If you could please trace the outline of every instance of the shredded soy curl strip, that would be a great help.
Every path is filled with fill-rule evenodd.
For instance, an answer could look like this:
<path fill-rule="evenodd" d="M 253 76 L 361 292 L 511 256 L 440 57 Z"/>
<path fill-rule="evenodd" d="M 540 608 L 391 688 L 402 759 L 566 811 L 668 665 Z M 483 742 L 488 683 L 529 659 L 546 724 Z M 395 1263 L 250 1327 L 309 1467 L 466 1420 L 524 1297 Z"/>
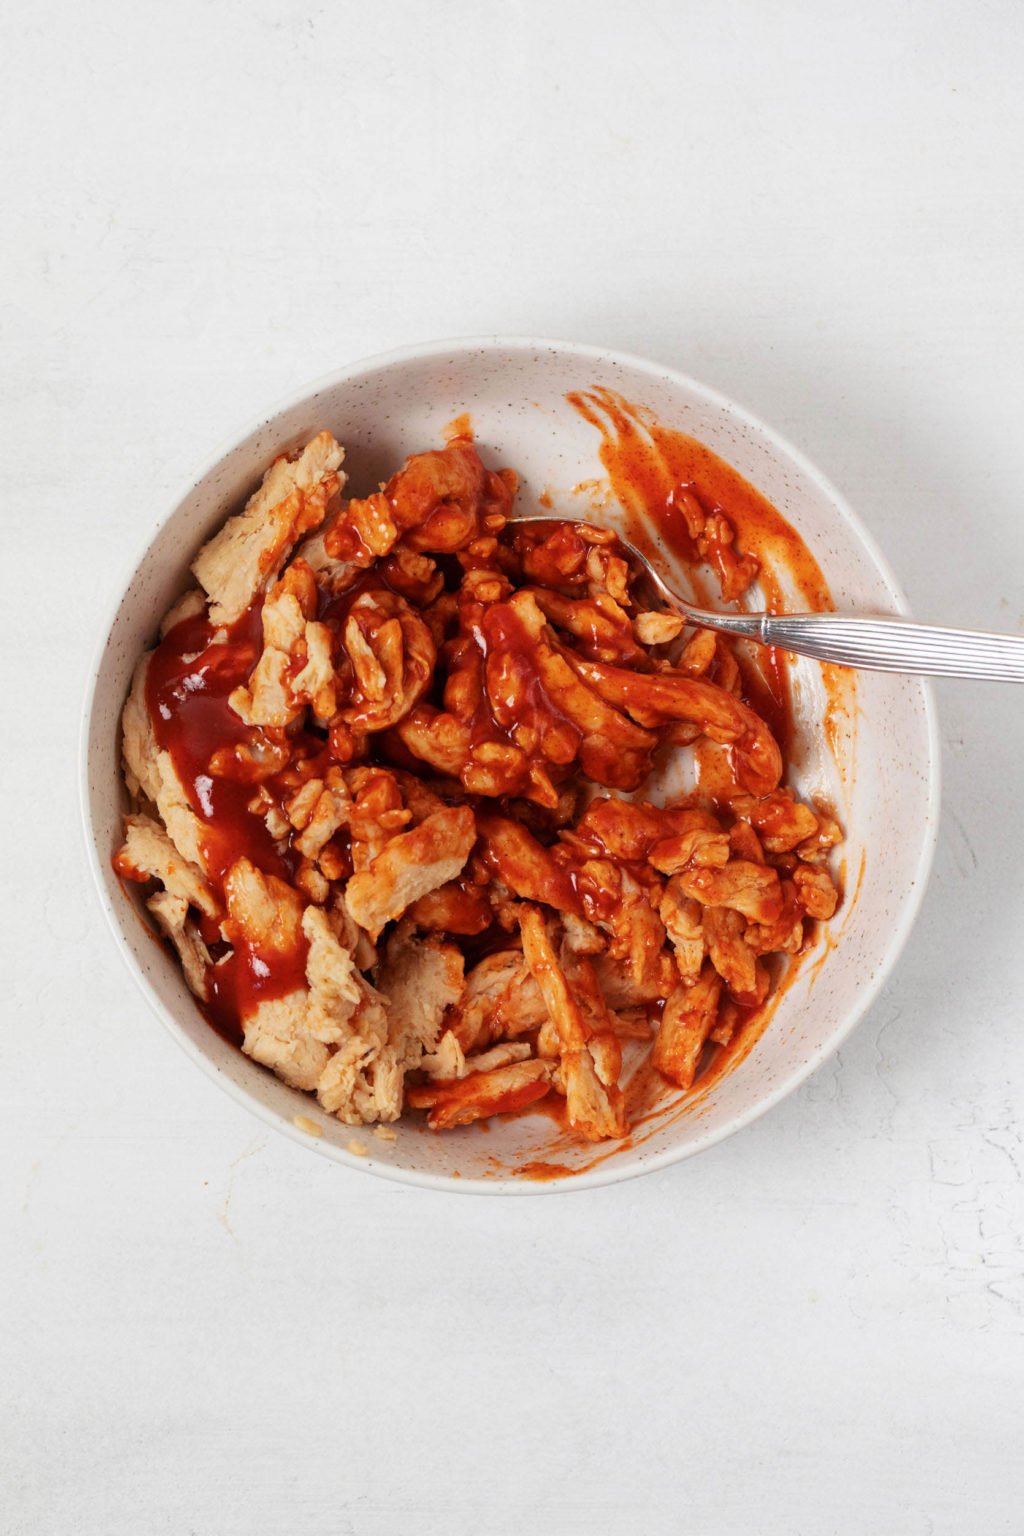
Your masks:
<path fill-rule="evenodd" d="M 552 1101 L 583 1141 L 628 1134 L 628 1064 L 647 1056 L 668 1082 L 688 1090 L 706 1061 L 771 994 L 785 957 L 799 953 L 839 901 L 827 861 L 842 834 L 832 815 L 786 788 L 784 757 L 727 644 L 644 606 L 636 575 L 611 532 L 568 523 L 507 526 L 519 489 L 513 470 L 487 468 L 465 429 L 440 449 L 415 454 L 376 492 L 346 499 L 343 450 L 327 432 L 272 466 L 244 510 L 226 522 L 193 563 L 200 584 L 167 615 L 158 647 L 141 658 L 123 717 L 123 761 L 133 804 L 116 870 L 146 888 L 150 907 L 210 1023 L 327 1113 L 390 1142 L 402 1114 L 422 1112 L 435 1132 Z M 641 794 L 659 753 L 707 751 L 720 756 L 715 797 L 656 807 Z M 691 487 L 681 505 L 727 596 L 755 577 L 758 563 L 739 549 L 724 509 L 703 506 Z M 312 1137 L 323 1127 L 301 1113 L 293 1123 Z"/>

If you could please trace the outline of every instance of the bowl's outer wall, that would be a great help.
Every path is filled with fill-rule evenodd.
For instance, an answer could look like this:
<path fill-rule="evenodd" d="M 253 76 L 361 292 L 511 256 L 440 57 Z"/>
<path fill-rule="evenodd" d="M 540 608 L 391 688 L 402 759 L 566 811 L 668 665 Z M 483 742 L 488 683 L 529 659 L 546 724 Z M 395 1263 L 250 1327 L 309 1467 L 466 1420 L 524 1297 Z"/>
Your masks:
<path fill-rule="evenodd" d="M 501 1176 L 525 1160 L 543 1158 L 553 1130 L 546 1118 L 534 1117 L 439 1136 L 399 1123 L 394 1143 L 358 1133 L 370 1154 L 358 1159 L 346 1150 L 353 1134 L 223 1042 L 199 1016 L 176 964 L 151 937 L 109 867 L 125 805 L 119 762 L 119 715 L 136 658 L 154 639 L 162 614 L 189 582 L 188 561 L 228 512 L 239 508 L 273 457 L 328 426 L 347 449 L 346 467 L 357 492 L 386 477 L 407 453 L 435 444 L 445 423 L 468 410 L 484 457 L 520 472 L 525 500 L 548 488 L 558 501 L 578 482 L 600 474 L 596 434 L 565 401 L 567 391 L 603 384 L 648 407 L 662 420 L 703 440 L 764 493 L 802 534 L 825 572 L 838 607 L 894 612 L 903 602 L 875 549 L 833 489 L 794 451 L 731 404 L 670 370 L 580 347 L 497 340 L 444 344 L 354 366 L 263 422 L 194 484 L 160 527 L 129 581 L 99 655 L 83 735 L 83 792 L 86 833 L 104 905 L 126 959 L 156 1011 L 196 1061 L 265 1119 L 294 1135 L 293 1117 L 311 1114 L 324 1126 L 323 1138 L 306 1143 L 344 1162 L 421 1184 L 522 1191 L 577 1188 L 628 1176 L 697 1151 L 750 1120 L 791 1089 L 839 1043 L 876 992 L 908 933 L 928 871 L 936 831 L 938 763 L 930 692 L 919 680 L 864 673 L 857 680 L 857 712 L 843 747 L 844 782 L 830 781 L 822 765 L 820 697 L 813 668 L 804 663 L 800 736 L 807 753 L 798 782 L 805 793 L 820 788 L 837 796 L 847 836 L 842 852 L 851 895 L 864 861 L 859 890 L 834 923 L 840 941 L 820 968 L 806 967 L 752 1053 L 683 1114 L 577 1177 L 553 1186 Z M 557 1159 L 582 1168 L 595 1152 L 582 1147 Z"/>

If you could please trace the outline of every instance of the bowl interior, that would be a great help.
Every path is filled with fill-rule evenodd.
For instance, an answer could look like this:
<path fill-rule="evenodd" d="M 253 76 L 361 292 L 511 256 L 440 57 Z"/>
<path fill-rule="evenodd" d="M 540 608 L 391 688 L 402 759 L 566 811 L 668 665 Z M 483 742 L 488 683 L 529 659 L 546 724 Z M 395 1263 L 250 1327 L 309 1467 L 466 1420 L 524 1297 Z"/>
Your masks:
<path fill-rule="evenodd" d="M 823 739 L 820 673 L 814 663 L 797 664 L 797 784 L 802 793 L 826 793 L 843 820 L 846 893 L 823 964 L 806 963 L 750 1054 L 688 1104 L 649 1123 L 621 1149 L 565 1147 L 551 1121 L 540 1114 L 440 1135 L 400 1122 L 393 1142 L 358 1132 L 368 1155 L 356 1158 L 346 1149 L 356 1133 L 325 1116 L 309 1096 L 297 1094 L 221 1040 L 196 1011 L 176 963 L 153 939 L 109 868 L 125 806 L 119 763 L 119 715 L 136 657 L 154 638 L 161 616 L 188 583 L 187 566 L 201 542 L 246 498 L 273 456 L 328 427 L 346 447 L 346 467 L 356 492 L 374 487 L 410 452 L 438 444 L 444 423 L 468 410 L 484 458 L 519 471 L 524 502 L 547 490 L 555 504 L 570 504 L 573 485 L 601 474 L 597 434 L 565 400 L 566 392 L 604 385 L 647 407 L 665 423 L 703 440 L 767 496 L 799 531 L 824 571 L 837 607 L 894 612 L 902 601 L 877 553 L 835 492 L 797 453 L 729 403 L 676 373 L 634 360 L 566 346 L 498 341 L 445 345 L 354 366 L 266 420 L 212 466 L 173 509 L 152 540 L 120 602 L 97 663 L 83 746 L 85 816 L 100 893 L 122 950 L 156 1010 L 196 1061 L 263 1117 L 295 1135 L 294 1116 L 307 1115 L 323 1126 L 323 1137 L 306 1143 L 341 1161 L 415 1182 L 523 1192 L 553 1187 L 515 1174 L 523 1165 L 555 1162 L 576 1174 L 555 1187 L 572 1188 L 622 1178 L 698 1150 L 737 1128 L 789 1091 L 841 1040 L 874 995 L 905 939 L 925 881 L 935 832 L 937 773 L 929 692 L 920 680 L 864 673 L 856 681 L 856 707 L 842 722 L 832 754 Z"/>

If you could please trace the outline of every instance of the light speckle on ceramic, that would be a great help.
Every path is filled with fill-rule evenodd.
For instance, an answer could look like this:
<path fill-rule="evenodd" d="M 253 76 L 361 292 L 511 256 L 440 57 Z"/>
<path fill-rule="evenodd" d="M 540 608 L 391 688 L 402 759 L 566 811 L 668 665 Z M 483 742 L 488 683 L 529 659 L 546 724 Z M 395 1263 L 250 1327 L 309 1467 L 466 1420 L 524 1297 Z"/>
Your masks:
<path fill-rule="evenodd" d="M 938 751 L 930 691 L 920 680 L 865 673 L 858 678 L 856 727 L 843 742 L 843 782 L 826 783 L 813 664 L 802 664 L 798 734 L 803 749 L 799 788 L 837 793 L 847 836 L 843 853 L 851 892 L 864 858 L 864 872 L 856 900 L 845 903 L 833 926 L 838 941 L 817 972 L 808 965 L 782 1000 L 766 1032 L 748 1056 L 700 1099 L 699 1111 L 672 1118 L 640 1145 L 626 1147 L 588 1172 L 549 1184 L 496 1176 L 496 1170 L 543 1157 L 552 1123 L 539 1116 L 437 1136 L 400 1122 L 394 1143 L 373 1139 L 365 1157 L 347 1151 L 353 1133 L 222 1041 L 198 1014 L 175 961 L 153 941 L 110 869 L 124 803 L 119 764 L 118 720 L 136 656 L 153 639 L 163 612 L 188 583 L 188 563 L 204 539 L 246 498 L 275 454 L 298 447 L 325 426 L 346 446 L 346 466 L 357 493 L 384 479 L 409 452 L 436 444 L 443 424 L 468 410 L 484 456 L 521 473 L 525 501 L 552 485 L 566 487 L 601 474 L 596 433 L 565 401 L 566 392 L 602 384 L 651 409 L 661 420 L 706 442 L 768 497 L 799 531 L 819 561 L 839 608 L 882 612 L 903 610 L 902 598 L 881 556 L 836 491 L 794 450 L 737 407 L 682 375 L 638 360 L 573 345 L 495 338 L 427 346 L 352 365 L 283 406 L 209 467 L 157 528 L 113 617 L 97 662 L 82 732 L 82 794 L 86 833 L 99 894 L 122 952 L 151 1006 L 194 1060 L 257 1114 L 319 1155 L 408 1182 L 469 1192 L 564 1192 L 623 1179 L 690 1155 L 740 1128 L 782 1098 L 839 1045 L 879 991 L 909 933 L 928 875 L 938 819 Z M 295 1115 L 315 1115 L 325 1134 L 314 1140 L 294 1127 Z M 584 1147 L 558 1161 L 584 1166 L 594 1151 Z"/>

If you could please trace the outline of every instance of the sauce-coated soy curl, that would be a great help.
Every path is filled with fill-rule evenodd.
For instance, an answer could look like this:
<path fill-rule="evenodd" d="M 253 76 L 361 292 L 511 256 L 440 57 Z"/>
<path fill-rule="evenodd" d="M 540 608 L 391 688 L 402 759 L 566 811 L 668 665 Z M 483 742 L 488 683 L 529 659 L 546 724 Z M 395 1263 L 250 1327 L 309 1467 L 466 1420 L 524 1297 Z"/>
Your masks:
<path fill-rule="evenodd" d="M 135 806 L 116 868 L 141 886 L 208 1019 L 227 1038 L 350 1125 L 395 1120 L 408 1107 L 438 1131 L 502 1113 L 549 1113 L 582 1140 L 621 1139 L 649 1111 L 650 1083 L 687 1091 L 720 1052 L 766 1017 L 783 978 L 839 898 L 827 864 L 841 831 L 826 807 L 803 805 L 784 784 L 791 706 L 785 663 L 772 654 L 759 663 L 644 606 L 640 576 L 610 530 L 569 523 L 506 523 L 519 490 L 514 471 L 485 465 L 462 418 L 442 448 L 415 454 L 378 491 L 346 500 L 342 448 L 323 432 L 297 456 L 276 461 L 243 512 L 228 521 L 194 562 L 204 586 L 181 599 L 139 669 L 124 715 L 124 762 Z M 701 584 L 716 580 L 722 600 L 741 598 L 755 580 L 771 588 L 771 550 L 800 543 L 776 511 L 700 445 L 670 433 L 605 390 L 573 398 L 603 434 L 601 454 L 621 504 L 661 529 Z M 687 800 L 665 807 L 642 798 L 656 759 L 666 752 L 718 755 Z M 822 603 L 828 594 L 807 552 L 801 573 Z"/>

